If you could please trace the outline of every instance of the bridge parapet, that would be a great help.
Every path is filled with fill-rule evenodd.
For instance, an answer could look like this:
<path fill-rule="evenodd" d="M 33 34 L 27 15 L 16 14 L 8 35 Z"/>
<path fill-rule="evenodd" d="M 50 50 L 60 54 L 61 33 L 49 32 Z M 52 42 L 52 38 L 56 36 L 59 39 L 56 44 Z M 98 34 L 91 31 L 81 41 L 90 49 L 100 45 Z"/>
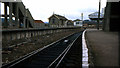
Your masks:
<path fill-rule="evenodd" d="M 50 28 L 38 29 L 34 28 L 26 29 L 28 28 L 24 29 L 20 29 L 6 30 L 2 30 L 2 39 L 3 45 L 5 43 L 6 44 L 10 43 L 12 41 L 16 40 L 27 39 L 38 36 L 43 35 L 56 33 L 60 32 L 64 32 L 73 30 L 77 31 L 83 29 L 80 27 L 65 27 L 63 28 Z M 7 46 L 2 46 L 5 47 Z M 9 46 L 9 45 L 8 44 L 8 46 Z"/>

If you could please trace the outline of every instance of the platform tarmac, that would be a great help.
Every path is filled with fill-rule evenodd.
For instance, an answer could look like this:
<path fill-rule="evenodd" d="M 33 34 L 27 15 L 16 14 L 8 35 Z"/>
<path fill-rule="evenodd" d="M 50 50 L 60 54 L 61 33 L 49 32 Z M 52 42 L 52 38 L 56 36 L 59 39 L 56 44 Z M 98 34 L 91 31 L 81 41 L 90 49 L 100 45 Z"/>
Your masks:
<path fill-rule="evenodd" d="M 87 43 L 88 49 L 89 50 L 91 50 L 92 54 L 93 60 L 92 60 L 94 64 L 94 66 L 97 66 L 101 68 L 118 68 L 119 64 L 119 33 L 117 32 L 105 32 L 101 30 L 93 29 L 86 29 L 86 31 L 85 35 Z"/>

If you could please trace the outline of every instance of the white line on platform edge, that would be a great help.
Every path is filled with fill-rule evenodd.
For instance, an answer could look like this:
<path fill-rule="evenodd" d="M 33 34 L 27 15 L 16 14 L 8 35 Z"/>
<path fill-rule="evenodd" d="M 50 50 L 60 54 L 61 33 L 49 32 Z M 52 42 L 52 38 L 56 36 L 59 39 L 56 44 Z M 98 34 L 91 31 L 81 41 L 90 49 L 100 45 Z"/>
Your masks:
<path fill-rule="evenodd" d="M 88 50 L 85 39 L 85 34 L 86 30 L 85 30 L 82 35 L 82 68 L 89 68 L 88 59 Z"/>

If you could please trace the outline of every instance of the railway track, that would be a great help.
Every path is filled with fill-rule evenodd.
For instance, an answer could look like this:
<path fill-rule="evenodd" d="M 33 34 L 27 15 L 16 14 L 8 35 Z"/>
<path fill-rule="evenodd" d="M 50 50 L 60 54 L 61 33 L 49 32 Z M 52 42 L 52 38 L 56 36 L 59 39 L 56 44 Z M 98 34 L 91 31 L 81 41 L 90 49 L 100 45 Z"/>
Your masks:
<path fill-rule="evenodd" d="M 23 68 L 21 67 L 26 68 L 61 68 L 72 67 L 70 66 L 75 67 L 81 67 L 82 65 L 82 54 L 81 50 L 82 52 L 81 40 L 81 36 L 83 31 L 81 31 L 81 32 L 73 34 L 54 43 L 51 45 L 45 47 L 41 49 L 39 49 L 35 51 L 30 53 L 31 54 L 26 55 L 23 57 L 8 64 L 2 66 L 2 68 Z"/>

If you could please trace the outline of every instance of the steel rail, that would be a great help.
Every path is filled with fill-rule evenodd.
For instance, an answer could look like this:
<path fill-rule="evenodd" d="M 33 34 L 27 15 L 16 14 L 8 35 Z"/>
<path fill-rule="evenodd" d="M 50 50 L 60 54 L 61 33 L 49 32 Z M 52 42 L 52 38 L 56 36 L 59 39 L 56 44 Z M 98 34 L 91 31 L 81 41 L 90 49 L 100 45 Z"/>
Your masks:
<path fill-rule="evenodd" d="M 48 67 L 49 68 L 54 68 L 52 67 L 57 68 L 61 62 L 68 52 L 72 46 L 78 38 L 80 35 L 70 44 L 69 44 L 67 48 L 54 60 Z"/>
<path fill-rule="evenodd" d="M 56 41 L 46 46 L 44 46 L 44 47 L 29 53 L 15 60 L 10 62 L 10 63 L 3 65 L 2 64 L 2 68 L 11 67 L 21 62 L 22 61 L 23 61 L 28 58 L 43 50 L 47 48 L 48 47 L 49 47 L 54 44 L 70 36 L 74 34 L 75 33 L 73 33 L 69 35 L 64 37 L 63 38 Z"/>

